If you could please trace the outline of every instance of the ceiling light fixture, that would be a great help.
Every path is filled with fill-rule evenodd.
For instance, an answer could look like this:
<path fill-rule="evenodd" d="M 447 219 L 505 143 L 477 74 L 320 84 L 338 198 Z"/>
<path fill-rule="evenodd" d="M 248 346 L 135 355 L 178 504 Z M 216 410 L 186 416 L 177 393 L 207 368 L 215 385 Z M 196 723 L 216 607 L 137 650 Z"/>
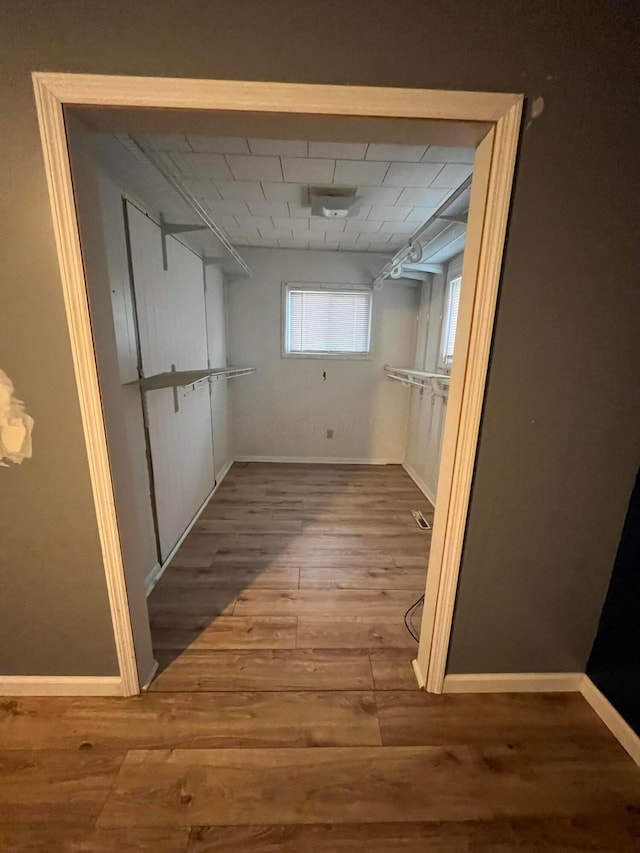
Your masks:
<path fill-rule="evenodd" d="M 330 188 L 310 188 L 311 215 L 324 218 L 345 219 L 354 215 L 360 210 L 361 197 L 356 196 L 356 188 Z"/>

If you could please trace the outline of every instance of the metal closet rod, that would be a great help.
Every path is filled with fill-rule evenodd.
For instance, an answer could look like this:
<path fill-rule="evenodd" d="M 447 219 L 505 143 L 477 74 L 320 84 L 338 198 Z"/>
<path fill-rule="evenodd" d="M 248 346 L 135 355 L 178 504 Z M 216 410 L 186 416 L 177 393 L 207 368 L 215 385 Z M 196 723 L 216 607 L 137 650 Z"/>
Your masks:
<path fill-rule="evenodd" d="M 218 240 L 247 274 L 252 278 L 252 270 L 240 255 L 230 241 L 223 229 L 218 226 L 198 199 L 182 186 L 181 182 L 163 167 L 153 152 L 146 151 L 133 137 L 123 134 L 118 137 L 127 147 L 134 146 L 141 156 L 146 159 L 179 194 L 196 213 Z"/>
<path fill-rule="evenodd" d="M 408 241 L 384 267 L 375 279 L 376 282 L 380 282 L 390 277 L 391 271 L 394 267 L 406 260 L 413 249 L 414 245 L 420 241 L 422 236 L 429 226 L 437 220 L 442 218 L 446 211 L 456 199 L 471 186 L 473 176 L 469 176 L 439 208 L 434 213 L 426 222 L 422 224 L 416 232 L 410 237 Z"/>

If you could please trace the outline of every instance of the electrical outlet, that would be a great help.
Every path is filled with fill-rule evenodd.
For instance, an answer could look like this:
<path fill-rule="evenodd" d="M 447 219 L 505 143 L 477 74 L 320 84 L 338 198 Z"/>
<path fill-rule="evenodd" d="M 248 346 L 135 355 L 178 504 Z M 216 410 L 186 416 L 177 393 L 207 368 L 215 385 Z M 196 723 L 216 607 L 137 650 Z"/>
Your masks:
<path fill-rule="evenodd" d="M 326 432 L 326 438 L 329 439 L 333 439 L 334 435 L 334 430 L 332 429 L 327 429 Z"/>

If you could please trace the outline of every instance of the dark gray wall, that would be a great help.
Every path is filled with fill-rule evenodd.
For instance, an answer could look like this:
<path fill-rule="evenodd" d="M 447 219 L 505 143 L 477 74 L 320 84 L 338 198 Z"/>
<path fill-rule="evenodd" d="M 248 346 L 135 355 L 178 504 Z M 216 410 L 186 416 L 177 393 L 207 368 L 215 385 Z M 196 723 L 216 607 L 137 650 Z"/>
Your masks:
<path fill-rule="evenodd" d="M 621 530 L 638 456 L 637 401 L 637 237 L 633 110 L 638 94 L 631 64 L 635 49 L 631 7 L 615 2 L 532 2 L 525 0 L 419 2 L 211 2 L 156 0 L 151 4 L 66 0 L 24 1 L 0 6 L 3 156 L 0 160 L 2 307 L 0 315 L 0 366 L 11 375 L 35 419 L 34 458 L 15 470 L 0 470 L 0 525 L 3 589 L 0 598 L 0 654 L 4 673 L 109 673 L 115 671 L 114 653 L 52 233 L 30 77 L 31 70 L 275 80 L 509 91 L 544 97 L 545 110 L 524 132 L 453 639 L 451 671 L 581 670 L 590 649 Z"/>

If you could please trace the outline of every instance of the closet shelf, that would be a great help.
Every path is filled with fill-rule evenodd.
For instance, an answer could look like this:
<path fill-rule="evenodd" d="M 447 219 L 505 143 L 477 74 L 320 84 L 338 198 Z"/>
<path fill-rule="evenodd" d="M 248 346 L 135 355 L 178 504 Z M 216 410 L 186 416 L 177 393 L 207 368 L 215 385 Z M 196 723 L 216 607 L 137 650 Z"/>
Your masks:
<path fill-rule="evenodd" d="M 170 388 L 189 388 L 205 380 L 230 379 L 251 374 L 256 372 L 257 367 L 229 367 L 225 368 L 205 369 L 196 370 L 166 372 L 143 378 L 132 384 L 138 384 L 143 391 L 149 391 Z"/>
<path fill-rule="evenodd" d="M 449 386 L 450 378 L 448 374 L 440 374 L 427 372 L 414 369 L 400 368 L 396 368 L 389 365 L 384 365 L 384 373 L 387 378 L 400 382 L 406 386 L 415 386 L 428 391 L 433 394 L 439 396 L 445 396 Z"/>

